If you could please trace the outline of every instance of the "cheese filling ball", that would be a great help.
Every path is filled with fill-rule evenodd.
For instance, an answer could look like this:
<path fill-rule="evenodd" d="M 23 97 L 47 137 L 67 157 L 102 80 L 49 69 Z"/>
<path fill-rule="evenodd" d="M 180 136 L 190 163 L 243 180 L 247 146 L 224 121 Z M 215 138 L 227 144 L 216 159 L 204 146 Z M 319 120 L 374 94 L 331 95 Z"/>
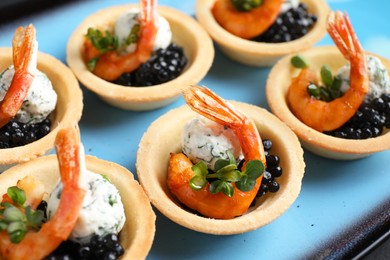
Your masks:
<path fill-rule="evenodd" d="M 123 226 L 126 219 L 123 206 L 119 192 L 116 188 L 105 176 L 91 172 L 87 170 L 83 177 L 86 184 L 87 190 L 79 216 L 79 217 L 69 239 L 75 242 L 82 243 L 89 243 L 91 238 L 94 234 L 101 236 L 112 233 L 119 233 Z M 54 215 L 58 207 L 60 200 L 63 187 L 62 183 L 60 181 L 52 192 L 48 201 L 47 212 L 48 219 Z"/>
<path fill-rule="evenodd" d="M 235 134 L 231 129 L 203 117 L 197 117 L 187 123 L 184 128 L 182 136 L 182 150 L 194 164 L 200 161 L 204 161 L 209 169 L 214 170 L 214 164 L 219 159 L 229 159 L 227 152 L 231 151 L 237 161 L 241 160 L 243 158 L 241 148 L 238 140 Z"/>

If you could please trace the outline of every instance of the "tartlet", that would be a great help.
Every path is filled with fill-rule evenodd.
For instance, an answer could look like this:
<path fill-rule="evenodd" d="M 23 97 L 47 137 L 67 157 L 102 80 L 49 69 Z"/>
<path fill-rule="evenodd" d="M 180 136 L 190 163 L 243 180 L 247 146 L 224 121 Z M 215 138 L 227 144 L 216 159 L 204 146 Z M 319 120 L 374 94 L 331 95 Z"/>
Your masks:
<path fill-rule="evenodd" d="M 162 116 L 152 123 L 142 138 L 138 148 L 136 166 L 139 179 L 142 186 L 153 205 L 163 214 L 178 224 L 199 232 L 221 235 L 237 234 L 254 230 L 272 222 L 290 207 L 299 194 L 305 166 L 303 159 L 303 151 L 298 140 L 291 130 L 273 115 L 261 108 L 248 104 L 236 102 L 230 102 L 253 120 L 263 139 L 270 138 L 274 144 L 273 152 L 279 155 L 284 174 L 278 178 L 281 187 L 278 192 L 266 195 L 256 200 L 255 206 L 251 207 L 244 215 L 229 220 L 215 219 L 202 216 L 186 209 L 168 189 L 167 180 L 168 163 L 171 152 L 177 152 L 181 151 L 180 138 L 184 124 L 189 120 L 197 115 L 186 105 L 172 110 Z"/>
<path fill-rule="evenodd" d="M 117 164 L 99 159 L 95 157 L 86 155 L 86 161 L 87 169 L 93 172 L 106 175 L 119 191 L 121 196 L 125 211 L 126 221 L 124 226 L 119 236 L 120 242 L 123 247 L 125 252 L 121 259 L 145 259 L 150 249 L 153 242 L 155 231 L 155 215 L 152 209 L 149 201 L 141 187 L 128 170 Z M 21 179 L 27 175 L 32 176 L 43 183 L 48 195 L 55 186 L 59 177 L 58 163 L 56 155 L 48 155 L 30 161 L 26 163 L 20 164 L 9 169 L 0 175 L 0 194 L 7 193 L 7 188 L 16 184 L 17 180 Z"/>
<path fill-rule="evenodd" d="M 330 10 L 326 2 L 322 0 L 301 0 L 300 2 L 304 3 L 307 5 L 309 12 L 315 14 L 318 18 L 316 23 L 306 35 L 298 39 L 284 43 L 265 43 L 257 42 L 240 38 L 230 33 L 220 26 L 214 18 L 211 9 L 215 2 L 215 0 L 197 0 L 196 5 L 196 17 L 212 38 L 219 46 L 223 53 L 230 58 L 236 61 L 247 65 L 263 67 L 271 66 L 279 59 L 285 55 L 307 49 L 309 48 L 324 37 L 326 33 L 326 22 L 327 16 Z"/>
<path fill-rule="evenodd" d="M 298 74 L 299 70 L 294 68 L 289 62 L 294 54 L 286 56 L 282 59 L 272 68 L 266 83 L 266 95 L 268 103 L 273 113 L 288 125 L 293 130 L 300 140 L 303 147 L 312 152 L 321 156 L 328 158 L 344 160 L 350 160 L 365 157 L 373 153 L 385 150 L 390 149 L 390 134 L 388 131 L 377 137 L 361 140 L 337 138 L 317 131 L 309 127 L 299 120 L 290 110 L 287 103 L 286 95 L 292 79 Z M 307 61 L 313 71 L 320 71 L 322 65 L 328 65 L 333 72 L 347 63 L 347 62 L 336 47 L 332 46 L 324 46 L 322 47 L 316 47 L 300 53 Z M 377 56 L 388 70 L 390 70 L 390 61 L 382 57 Z M 367 53 L 370 55 L 376 56 L 375 54 Z"/>
<path fill-rule="evenodd" d="M 60 61 L 50 55 L 39 52 L 37 68 L 48 76 L 58 97 L 56 107 L 51 116 L 52 125 L 50 133 L 38 140 L 26 145 L 12 148 L 0 149 L 0 172 L 1 172 L 13 165 L 19 163 L 24 162 L 42 155 L 50 151 L 54 146 L 54 141 L 58 131 L 63 127 L 77 124 L 81 117 L 83 106 L 82 93 L 77 80 L 70 69 Z M 2 71 L 12 64 L 12 48 L 0 48 L 0 71 Z"/>
<path fill-rule="evenodd" d="M 153 86 L 141 87 L 127 87 L 108 82 L 98 77 L 89 71 L 82 56 L 82 52 L 84 37 L 89 27 L 98 27 L 102 25 L 113 23 L 122 14 L 127 10 L 138 7 L 137 3 L 128 5 L 114 6 L 99 11 L 89 16 L 78 26 L 69 39 L 67 46 L 67 61 L 71 69 L 82 84 L 112 106 L 127 110 L 150 110 L 165 106 L 174 101 L 186 87 L 198 83 L 206 75 L 212 64 L 214 56 L 214 47 L 211 39 L 202 27 L 190 16 L 172 8 L 161 6 L 157 8 L 160 15 L 167 19 L 171 27 L 173 37 L 172 41 L 182 47 L 188 60 L 187 64 L 180 76 L 175 79 L 165 83 Z"/>

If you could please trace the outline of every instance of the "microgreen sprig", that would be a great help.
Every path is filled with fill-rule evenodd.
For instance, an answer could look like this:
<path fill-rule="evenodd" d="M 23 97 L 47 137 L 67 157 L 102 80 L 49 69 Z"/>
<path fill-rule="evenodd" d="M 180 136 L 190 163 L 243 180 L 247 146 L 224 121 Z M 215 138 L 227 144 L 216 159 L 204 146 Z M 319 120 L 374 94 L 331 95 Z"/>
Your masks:
<path fill-rule="evenodd" d="M 304 57 L 303 57 L 300 55 L 296 55 L 292 57 L 290 61 L 292 65 L 296 68 L 305 68 L 309 66 L 307 62 Z"/>
<path fill-rule="evenodd" d="M 41 226 L 44 221 L 44 212 L 40 210 L 34 210 L 29 206 L 24 206 L 26 200 L 26 196 L 25 191 L 15 186 L 7 188 L 7 193 L 8 197 L 12 200 L 13 204 L 8 202 L 4 202 L 0 203 L 0 231 L 5 230 L 8 234 L 12 243 L 18 243 L 22 240 L 29 229 L 39 230 Z"/>
<path fill-rule="evenodd" d="M 195 190 L 199 190 L 205 187 L 210 182 L 209 191 L 214 194 L 221 192 L 230 197 L 232 197 L 234 193 L 234 188 L 232 184 L 233 182 L 239 190 L 247 192 L 253 189 L 256 183 L 257 178 L 261 176 L 264 171 L 264 164 L 259 160 L 249 160 L 243 172 L 238 169 L 235 158 L 229 150 L 227 153 L 229 158 L 228 160 L 222 159 L 217 160 L 214 166 L 215 171 L 210 174 L 205 163 L 201 161 L 192 167 L 194 174 L 190 181 L 191 188 Z"/>
<path fill-rule="evenodd" d="M 99 55 L 101 55 L 106 52 L 114 50 L 116 50 L 118 46 L 118 38 L 116 37 L 107 30 L 104 33 L 98 29 L 93 28 L 89 27 L 86 36 L 91 42 L 94 47 L 99 51 Z M 93 70 L 94 69 L 99 58 L 99 56 L 93 58 L 88 61 L 87 65 L 89 70 Z"/>

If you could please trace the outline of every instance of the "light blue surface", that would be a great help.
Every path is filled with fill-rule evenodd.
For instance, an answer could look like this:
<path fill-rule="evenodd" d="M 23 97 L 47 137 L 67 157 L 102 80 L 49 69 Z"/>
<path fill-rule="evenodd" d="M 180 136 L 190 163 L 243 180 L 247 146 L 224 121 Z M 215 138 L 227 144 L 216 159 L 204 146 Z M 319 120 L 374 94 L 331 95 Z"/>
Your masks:
<path fill-rule="evenodd" d="M 386 199 L 390 199 L 390 169 L 388 165 L 390 151 L 382 152 L 361 160 L 345 162 L 324 159 L 305 151 L 305 161 L 307 165 L 301 193 L 290 209 L 274 222 L 261 229 L 241 235 L 227 236 L 216 236 L 198 233 L 179 226 L 156 211 L 157 217 L 157 229 L 153 247 L 147 259 L 300 259 L 308 252 L 314 250 L 372 210 L 377 205 Z M 82 137 L 87 153 L 103 159 L 119 163 L 135 173 L 136 153 L 140 139 L 150 123 L 171 109 L 184 104 L 181 98 L 165 108 L 147 112 L 137 112 L 123 111 L 109 106 L 83 87 L 84 95 L 84 110 L 80 125 Z M 76 2 L 40 14 L 22 18 L 14 22 L 0 25 L 0 46 L 10 46 L 13 33 L 17 26 L 33 23 L 36 27 L 40 51 L 50 54 L 65 62 L 65 52 L 67 41 L 71 33 L 85 17 L 99 9 L 116 4 L 128 3 L 123 0 L 116 1 L 100 0 Z M 238 64 L 224 57 L 216 47 L 216 55 L 214 63 L 207 76 L 200 83 L 211 88 L 224 98 L 238 100 L 268 108 L 264 92 L 266 80 L 269 70 L 250 67 Z M 337 9 L 348 12 L 363 46 L 367 50 L 390 59 L 390 24 L 389 20 L 390 2 L 385 0 L 368 1 L 358 0 L 333 0 L 328 2 L 332 9 Z M 160 5 L 170 5 L 193 16 L 195 1 L 167 0 L 159 0 Z M 317 45 L 332 44 L 331 39 L 327 36 Z"/>

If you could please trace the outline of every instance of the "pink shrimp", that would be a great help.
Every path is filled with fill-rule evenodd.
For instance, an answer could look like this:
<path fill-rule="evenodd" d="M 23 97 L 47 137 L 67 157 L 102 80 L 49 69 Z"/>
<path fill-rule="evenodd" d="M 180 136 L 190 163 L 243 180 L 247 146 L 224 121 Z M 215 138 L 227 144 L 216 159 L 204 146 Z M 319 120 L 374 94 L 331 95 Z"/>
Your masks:
<path fill-rule="evenodd" d="M 256 7 L 249 11 L 240 11 L 233 5 L 231 0 L 216 0 L 211 10 L 216 21 L 227 31 L 241 38 L 250 39 L 266 31 L 275 21 L 280 11 L 283 0 L 264 0 L 260 6 Z"/>
<path fill-rule="evenodd" d="M 106 52 L 99 56 L 99 51 L 93 46 L 92 42 L 88 39 L 84 42 L 84 51 L 86 60 L 88 61 L 97 57 L 98 59 L 95 67 L 93 73 L 103 79 L 110 81 L 114 80 L 124 73 L 131 72 L 139 67 L 140 65 L 148 60 L 152 52 L 155 38 L 157 33 L 157 29 L 155 24 L 155 20 L 157 5 L 157 0 L 140 0 L 141 9 L 140 34 L 135 52 L 124 55 L 120 55 L 114 50 Z"/>
<path fill-rule="evenodd" d="M 33 82 L 37 64 L 37 49 L 36 34 L 34 26 L 30 24 L 25 28 L 19 26 L 15 32 L 12 42 L 13 54 L 14 75 L 10 86 L 6 94 L 0 104 L 0 128 L 7 124 L 16 114 L 21 107 Z"/>
<path fill-rule="evenodd" d="M 0 232 L 0 252 L 5 259 L 41 259 L 48 255 L 58 247 L 62 242 L 68 238 L 79 216 L 79 214 L 86 191 L 78 185 L 82 172 L 80 161 L 81 157 L 79 146 L 79 136 L 75 128 L 61 129 L 56 138 L 56 147 L 60 173 L 62 182 L 64 186 L 61 194 L 61 198 L 58 209 L 53 217 L 43 224 L 40 230 L 36 232 L 32 231 L 27 232 L 25 236 L 20 243 L 15 244 L 10 241 L 8 234 L 4 231 Z"/>
<path fill-rule="evenodd" d="M 224 219 L 228 219 L 245 214 L 256 195 L 261 183 L 261 177 L 256 180 L 256 184 L 253 190 L 246 192 L 240 190 L 234 186 L 234 193 L 231 198 L 221 193 L 213 194 L 209 192 L 209 183 L 202 189 L 195 191 L 190 187 L 189 181 L 195 175 L 191 168 L 193 164 L 183 153 L 171 154 L 168 172 L 168 186 L 173 194 L 183 203 L 189 207 L 208 217 Z M 191 88 L 183 94 L 187 103 L 194 111 L 216 122 L 232 129 L 237 137 L 241 146 L 246 162 L 250 160 L 261 160 L 264 165 L 266 164 L 264 150 L 259 133 L 253 121 L 233 106 L 218 96 L 209 89 L 196 86 Z"/>
<path fill-rule="evenodd" d="M 350 77 L 350 88 L 340 97 L 328 102 L 322 101 L 310 96 L 307 91 L 307 86 L 312 82 L 317 82 L 314 72 L 307 68 L 304 68 L 297 77 L 293 79 L 287 94 L 287 100 L 290 108 L 295 116 L 308 126 L 320 132 L 334 130 L 345 124 L 356 112 L 364 100 L 369 86 L 369 80 L 366 61 L 363 49 L 360 44 L 354 31 L 347 15 L 340 12 L 333 12 L 329 15 L 327 31 L 344 57 L 350 61 L 351 68 Z"/>

